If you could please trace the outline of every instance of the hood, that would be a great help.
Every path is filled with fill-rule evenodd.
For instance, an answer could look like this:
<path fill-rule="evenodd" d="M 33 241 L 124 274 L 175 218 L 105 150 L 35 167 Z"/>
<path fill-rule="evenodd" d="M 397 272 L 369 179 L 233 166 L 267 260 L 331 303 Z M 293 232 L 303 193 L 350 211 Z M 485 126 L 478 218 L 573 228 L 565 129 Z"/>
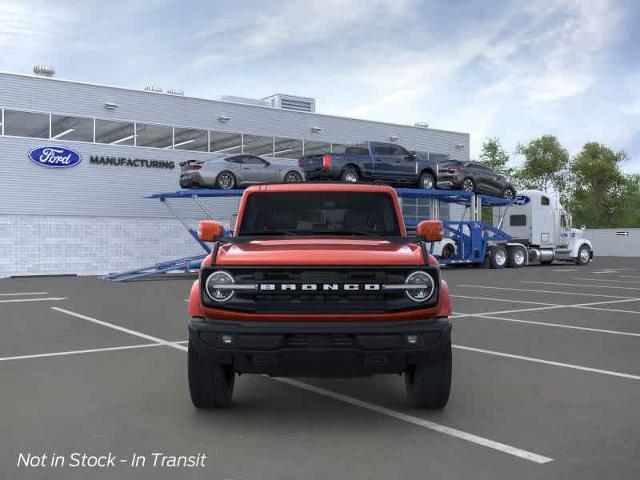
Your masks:
<path fill-rule="evenodd" d="M 255 240 L 247 242 L 229 243 L 220 246 L 215 263 L 222 266 L 283 265 L 419 265 L 423 263 L 422 253 L 419 245 L 413 243 L 371 239 L 317 238 L 308 238 L 292 239 L 281 239 Z"/>

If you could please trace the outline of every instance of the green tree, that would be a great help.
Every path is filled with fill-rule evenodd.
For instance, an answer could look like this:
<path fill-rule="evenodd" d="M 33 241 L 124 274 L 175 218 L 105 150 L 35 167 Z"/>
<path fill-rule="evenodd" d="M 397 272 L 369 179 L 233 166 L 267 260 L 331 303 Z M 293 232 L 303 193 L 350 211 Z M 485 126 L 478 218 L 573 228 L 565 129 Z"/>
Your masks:
<path fill-rule="evenodd" d="M 517 153 L 524 156 L 524 164 L 515 171 L 516 181 L 521 188 L 530 188 L 548 191 L 551 187 L 558 193 L 562 195 L 566 188 L 566 175 L 570 157 L 568 152 L 553 135 L 544 135 L 530 141 L 526 145 L 518 144 Z"/>
<path fill-rule="evenodd" d="M 591 227 L 625 227 L 640 226 L 640 175 L 625 175 L 619 165 L 628 158 L 624 151 L 614 151 L 610 148 L 597 142 L 590 142 L 585 144 L 579 154 L 574 157 L 570 165 L 571 182 L 569 208 L 574 217 L 576 224 L 585 224 Z"/>
<path fill-rule="evenodd" d="M 499 139 L 495 137 L 491 137 L 486 139 L 482 146 L 482 151 L 478 159 L 479 162 L 506 176 L 511 176 L 513 169 L 508 166 L 510 158 L 504 149 Z"/>

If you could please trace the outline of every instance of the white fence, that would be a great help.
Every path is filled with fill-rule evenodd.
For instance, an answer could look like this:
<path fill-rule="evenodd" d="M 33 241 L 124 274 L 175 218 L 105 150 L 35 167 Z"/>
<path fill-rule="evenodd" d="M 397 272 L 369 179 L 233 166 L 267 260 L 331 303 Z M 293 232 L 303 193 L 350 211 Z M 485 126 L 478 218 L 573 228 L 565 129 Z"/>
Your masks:
<path fill-rule="evenodd" d="M 585 237 L 593 242 L 594 256 L 612 256 L 635 257 L 640 257 L 640 228 L 619 228 L 615 229 L 589 229 L 585 231 Z"/>

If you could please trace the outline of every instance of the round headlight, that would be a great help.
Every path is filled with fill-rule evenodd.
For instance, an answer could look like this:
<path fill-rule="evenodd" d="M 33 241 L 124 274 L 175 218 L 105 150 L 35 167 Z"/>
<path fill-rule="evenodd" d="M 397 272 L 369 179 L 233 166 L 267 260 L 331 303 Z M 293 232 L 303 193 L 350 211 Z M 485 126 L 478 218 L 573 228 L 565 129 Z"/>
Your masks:
<path fill-rule="evenodd" d="M 425 272 L 421 271 L 416 271 L 408 275 L 405 282 L 409 288 L 406 289 L 406 295 L 412 300 L 416 302 L 423 302 L 428 300 L 434 294 L 435 287 L 433 278 Z"/>
<path fill-rule="evenodd" d="M 217 302 L 225 302 L 229 300 L 233 297 L 234 293 L 232 286 L 234 283 L 233 277 L 227 271 L 217 271 L 209 276 L 206 281 L 206 289 L 207 293 L 211 299 Z"/>

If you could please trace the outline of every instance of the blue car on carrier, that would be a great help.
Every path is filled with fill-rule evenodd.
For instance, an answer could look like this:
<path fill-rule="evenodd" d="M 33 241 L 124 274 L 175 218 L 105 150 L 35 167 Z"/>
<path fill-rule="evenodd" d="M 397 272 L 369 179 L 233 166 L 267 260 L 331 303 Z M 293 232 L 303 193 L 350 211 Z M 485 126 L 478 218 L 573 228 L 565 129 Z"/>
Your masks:
<path fill-rule="evenodd" d="M 348 146 L 343 154 L 329 153 L 303 156 L 298 162 L 300 169 L 304 171 L 305 177 L 307 181 L 322 180 L 340 180 L 346 182 L 371 181 L 378 181 L 393 185 L 418 187 L 425 189 L 435 189 L 438 172 L 437 162 L 430 159 L 428 154 L 410 152 L 401 146 L 393 143 L 371 142 L 364 143 Z"/>

